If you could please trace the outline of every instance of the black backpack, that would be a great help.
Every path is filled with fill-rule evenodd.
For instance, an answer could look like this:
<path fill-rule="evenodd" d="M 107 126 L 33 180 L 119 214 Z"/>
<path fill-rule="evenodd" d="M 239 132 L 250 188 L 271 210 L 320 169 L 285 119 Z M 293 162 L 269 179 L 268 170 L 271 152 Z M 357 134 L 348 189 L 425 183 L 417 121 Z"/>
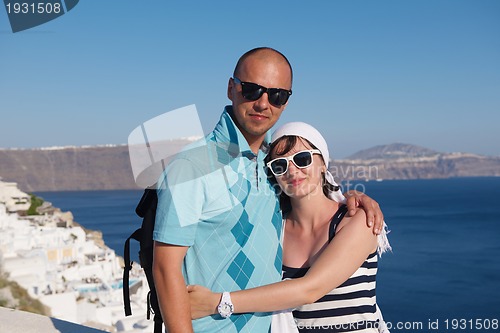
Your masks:
<path fill-rule="evenodd" d="M 154 313 L 154 333 L 161 333 L 163 321 L 159 307 L 153 276 L 152 268 L 153 262 L 153 233 L 155 222 L 157 203 L 157 194 L 155 189 L 146 189 L 139 203 L 136 208 L 136 214 L 143 219 L 141 227 L 134 232 L 125 242 L 124 251 L 124 257 L 125 265 L 123 275 L 123 294 L 125 315 L 130 317 L 131 313 L 129 283 L 129 272 L 132 267 L 132 263 L 130 259 L 130 239 L 134 239 L 139 242 L 140 246 L 139 257 L 140 263 L 145 273 L 150 290 L 147 299 L 148 306 L 147 315 L 147 319 L 150 319 L 150 314 Z"/>

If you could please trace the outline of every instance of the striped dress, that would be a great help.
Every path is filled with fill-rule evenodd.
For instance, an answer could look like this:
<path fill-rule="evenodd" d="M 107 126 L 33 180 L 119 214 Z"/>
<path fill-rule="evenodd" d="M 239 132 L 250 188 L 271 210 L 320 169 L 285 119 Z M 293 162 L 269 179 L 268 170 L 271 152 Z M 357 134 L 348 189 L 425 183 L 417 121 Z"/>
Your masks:
<path fill-rule="evenodd" d="M 293 315 L 296 321 L 300 333 L 319 332 L 377 332 L 379 323 L 376 302 L 376 293 L 377 251 L 370 255 L 356 272 L 345 282 L 314 303 L 302 306 L 293 311 Z M 343 204 L 331 220 L 329 241 L 333 240 L 338 225 L 347 211 L 347 207 Z M 299 278 L 305 275 L 309 268 L 294 268 L 283 266 L 283 279 Z"/>

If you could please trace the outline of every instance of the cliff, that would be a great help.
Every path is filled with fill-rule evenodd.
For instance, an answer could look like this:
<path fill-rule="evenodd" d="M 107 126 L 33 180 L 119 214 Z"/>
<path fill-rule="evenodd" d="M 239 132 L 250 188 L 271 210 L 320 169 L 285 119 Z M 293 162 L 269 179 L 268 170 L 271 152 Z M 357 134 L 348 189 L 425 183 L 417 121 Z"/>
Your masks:
<path fill-rule="evenodd" d="M 500 176 L 500 157 L 485 156 L 467 153 L 442 153 L 418 146 L 407 144 L 396 143 L 388 145 L 378 146 L 358 152 L 350 156 L 346 159 L 333 161 L 331 171 L 339 180 L 368 179 L 421 179 L 463 177 Z"/>
<path fill-rule="evenodd" d="M 20 189 L 27 192 L 42 191 L 87 190 L 136 189 L 129 159 L 128 149 L 126 145 L 118 146 L 72 147 L 32 149 L 0 149 L 0 176 L 5 181 L 16 181 Z"/>
<path fill-rule="evenodd" d="M 88 190 L 137 189 L 130 164 L 128 148 L 125 144 L 118 146 L 70 147 L 33 149 L 0 149 L 0 177 L 5 181 L 15 181 L 22 190 L 27 192 L 46 191 Z M 484 156 L 466 153 L 441 153 L 429 149 L 408 144 L 390 144 L 363 150 L 344 159 L 333 161 L 331 171 L 339 180 L 364 179 L 420 179 L 457 177 L 500 176 L 500 157 Z"/>

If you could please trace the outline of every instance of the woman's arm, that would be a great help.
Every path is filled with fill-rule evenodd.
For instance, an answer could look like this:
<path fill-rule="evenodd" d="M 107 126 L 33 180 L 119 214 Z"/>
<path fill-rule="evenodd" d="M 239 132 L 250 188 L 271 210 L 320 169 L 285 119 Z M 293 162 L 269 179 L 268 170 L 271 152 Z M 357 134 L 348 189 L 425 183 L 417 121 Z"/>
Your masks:
<path fill-rule="evenodd" d="M 358 210 L 337 233 L 333 241 L 329 244 L 304 277 L 291 280 L 287 280 L 256 288 L 231 292 L 231 297 L 236 313 L 257 312 L 265 312 L 297 307 L 304 304 L 312 303 L 343 283 L 359 268 L 369 255 L 377 248 L 377 238 L 366 225 L 366 213 L 362 210 Z M 192 317 L 197 318 L 207 315 L 217 313 L 216 308 L 220 299 L 221 293 L 212 293 L 203 287 L 191 286 L 187 289 L 190 293 Z"/>

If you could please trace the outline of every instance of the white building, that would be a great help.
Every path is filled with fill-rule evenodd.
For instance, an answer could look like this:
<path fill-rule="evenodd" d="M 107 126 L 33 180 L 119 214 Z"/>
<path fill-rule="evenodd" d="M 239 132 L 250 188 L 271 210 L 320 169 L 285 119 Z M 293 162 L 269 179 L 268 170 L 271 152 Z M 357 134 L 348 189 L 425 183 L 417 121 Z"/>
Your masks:
<path fill-rule="evenodd" d="M 30 206 L 30 196 L 27 194 L 19 190 L 16 183 L 12 182 L 6 182 L 0 181 L 0 203 L 3 203 L 7 209 L 8 212 L 16 212 L 22 210 L 28 210 Z"/>
<path fill-rule="evenodd" d="M 135 265 L 131 272 L 130 281 L 134 285 L 131 289 L 131 305 L 134 317 L 125 318 L 122 297 L 122 277 L 123 269 L 118 258 L 113 250 L 105 246 L 100 246 L 87 236 L 83 228 L 70 226 L 61 222 L 63 213 L 57 211 L 53 214 L 24 218 L 13 212 L 29 208 L 29 196 L 18 190 L 14 183 L 4 183 L 0 181 L 0 270 L 28 291 L 31 297 L 38 299 L 50 309 L 53 317 L 76 323 L 92 325 L 128 333 L 152 332 L 152 320 L 146 321 L 147 281 L 141 269 Z M 28 198 L 28 204 L 20 204 L 22 198 Z"/>

